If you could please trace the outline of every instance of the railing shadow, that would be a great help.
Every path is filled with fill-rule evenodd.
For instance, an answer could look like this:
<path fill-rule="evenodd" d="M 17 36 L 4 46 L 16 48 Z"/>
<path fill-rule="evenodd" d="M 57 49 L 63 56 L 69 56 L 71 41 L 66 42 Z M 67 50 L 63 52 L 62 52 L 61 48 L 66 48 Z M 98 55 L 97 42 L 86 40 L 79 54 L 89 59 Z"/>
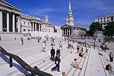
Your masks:
<path fill-rule="evenodd" d="M 20 71 L 20 72 L 26 74 L 24 75 L 29 75 L 31 74 L 20 65 L 16 63 L 12 62 L 12 65 Z M 0 54 L 1 58 L 8 64 L 10 65 L 10 62 L 8 57 L 1 53 Z"/>
<path fill-rule="evenodd" d="M 23 68 L 29 72 L 31 72 L 31 74 L 34 76 L 34 74 L 39 76 L 52 76 L 51 74 L 39 70 L 37 70 L 33 68 L 24 61 L 21 58 L 16 55 L 9 53 L 0 46 L 0 52 L 3 54 L 4 54 L 3 59 L 10 65 L 10 67 L 14 66 L 22 72 L 22 69 L 21 70 L 19 68 L 22 66 L 22 68 Z M 18 64 L 15 63 L 12 63 L 12 59 L 14 59 Z M 5 55 L 9 56 L 9 59 Z M 20 64 L 19 66 L 18 64 Z M 10 60 L 8 61 L 8 60 Z M 20 66 L 21 65 L 21 66 Z"/>

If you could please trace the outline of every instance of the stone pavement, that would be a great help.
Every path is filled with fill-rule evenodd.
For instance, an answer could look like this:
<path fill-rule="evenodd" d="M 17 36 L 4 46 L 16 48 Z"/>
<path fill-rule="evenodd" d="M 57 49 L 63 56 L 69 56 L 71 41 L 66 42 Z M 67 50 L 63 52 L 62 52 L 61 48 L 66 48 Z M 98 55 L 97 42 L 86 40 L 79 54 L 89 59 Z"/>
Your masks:
<path fill-rule="evenodd" d="M 98 55 L 98 51 L 97 47 L 94 51 L 93 47 L 89 48 L 89 52 L 86 56 L 86 58 L 80 58 L 76 52 L 76 47 L 77 43 L 75 43 L 73 44 L 75 49 L 74 48 L 73 53 L 70 53 L 70 49 L 67 49 L 67 42 L 64 41 L 62 42 L 64 47 L 63 46 L 63 50 L 61 52 L 61 59 L 60 70 L 61 72 L 51 71 L 51 68 L 55 66 L 54 62 L 50 60 L 50 50 L 51 48 L 50 43 L 50 39 L 47 43 L 46 48 L 46 52 L 41 52 L 42 50 L 42 45 L 43 39 L 42 39 L 39 44 L 37 41 L 38 40 L 32 39 L 30 41 L 26 40 L 24 40 L 24 45 L 21 45 L 19 40 L 1 41 L 0 42 L 0 46 L 1 46 L 6 50 L 11 53 L 18 55 L 20 57 L 26 62 L 33 67 L 36 66 L 41 70 L 49 73 L 53 75 L 54 76 L 61 76 L 61 74 L 62 72 L 66 72 L 67 76 L 114 76 L 114 75 L 105 70 L 105 66 L 110 63 L 112 66 L 113 68 L 114 66 L 114 62 L 112 63 L 109 62 L 109 58 L 107 53 L 102 52 L 104 56 L 102 56 Z M 26 73 L 26 74 L 30 72 L 28 72 L 23 68 L 15 61 L 13 59 L 13 66 L 11 69 L 9 66 L 9 57 L 5 56 L 4 55 L 0 53 L 0 76 L 22 76 L 19 74 Z M 78 59 L 78 61 L 80 65 L 81 68 L 82 66 L 82 70 L 77 69 L 72 67 L 71 64 L 74 58 Z M 59 46 L 59 42 L 63 40 L 61 38 L 57 38 L 55 41 L 55 45 L 54 47 L 56 50 Z"/>

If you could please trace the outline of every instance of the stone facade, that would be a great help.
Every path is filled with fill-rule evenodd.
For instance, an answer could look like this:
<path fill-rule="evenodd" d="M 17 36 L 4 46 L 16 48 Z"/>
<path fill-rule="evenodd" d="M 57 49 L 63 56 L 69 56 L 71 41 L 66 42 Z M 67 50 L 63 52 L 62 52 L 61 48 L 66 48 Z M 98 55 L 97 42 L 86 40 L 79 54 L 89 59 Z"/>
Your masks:
<path fill-rule="evenodd" d="M 69 2 L 69 7 L 68 14 L 66 22 L 66 24 L 61 27 L 62 29 L 62 36 L 67 37 L 81 37 L 81 36 L 86 34 L 86 29 L 81 27 L 78 27 L 74 26 L 74 19 L 72 13 L 71 6 L 71 2 Z"/>
<path fill-rule="evenodd" d="M 3 34 L 12 35 L 13 34 L 24 34 L 24 35 L 28 34 L 32 37 L 36 37 L 41 36 L 41 37 L 48 36 L 52 37 L 53 36 L 59 36 L 54 34 L 54 30 L 55 26 L 49 22 L 48 21 L 48 16 L 45 17 L 45 20 L 43 20 L 37 17 L 29 16 L 25 14 L 22 14 L 20 9 L 19 9 L 3 0 L 0 0 L 0 35 L 2 35 L 3 37 Z M 16 35 L 11 36 L 13 37 Z M 4 35 L 5 36 L 7 35 Z"/>
<path fill-rule="evenodd" d="M 99 22 L 104 30 L 105 25 L 106 27 L 107 25 L 107 23 L 114 21 L 114 14 L 112 14 L 102 17 L 95 18 L 95 22 Z"/>

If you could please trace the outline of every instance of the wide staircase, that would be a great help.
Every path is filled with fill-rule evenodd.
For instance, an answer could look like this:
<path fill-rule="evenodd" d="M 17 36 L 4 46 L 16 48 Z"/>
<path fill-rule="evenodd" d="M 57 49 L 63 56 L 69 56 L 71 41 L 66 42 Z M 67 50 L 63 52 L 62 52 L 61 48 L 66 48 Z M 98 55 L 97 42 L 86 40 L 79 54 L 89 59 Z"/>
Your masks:
<path fill-rule="evenodd" d="M 42 43 L 43 39 L 40 43 L 37 43 L 37 40 L 25 41 L 25 44 L 23 45 L 21 45 L 17 43 L 18 41 L 1 42 L 0 43 L 2 47 L 0 47 L 0 66 L 0 74 L 2 76 L 21 76 L 22 72 L 23 73 L 27 76 L 31 76 L 31 74 L 37 74 L 39 76 L 59 76 L 63 73 L 62 72 L 66 72 L 66 75 L 69 76 L 113 76 L 113 74 L 112 74 L 106 70 L 105 71 L 105 66 L 110 63 L 113 66 L 114 66 L 114 63 L 111 63 L 109 61 L 108 54 L 103 52 L 103 55 L 105 56 L 100 56 L 98 55 L 98 51 L 97 46 L 95 50 L 91 45 L 91 48 L 89 48 L 89 51 L 85 58 L 80 58 L 76 52 L 76 48 L 77 42 L 71 43 L 74 45 L 74 49 L 72 53 L 70 53 L 71 49 L 67 49 L 67 42 L 63 41 L 60 38 L 55 40 L 55 45 L 54 47 L 56 50 L 59 46 L 59 41 L 62 41 L 63 44 L 63 51 L 62 49 L 61 54 L 60 59 L 61 57 L 60 70 L 61 72 L 51 71 L 51 68 L 55 66 L 55 64 L 54 62 L 50 60 L 50 51 L 51 47 L 50 45 L 50 41 L 47 42 L 46 48 L 46 52 L 42 52 Z M 78 60 L 79 64 L 82 69 L 83 70 L 80 70 L 71 66 L 72 62 L 75 57 Z M 33 66 L 37 66 L 40 70 L 34 70 Z M 14 45 L 17 44 L 16 46 L 11 46 Z M 9 46 L 4 46 L 4 45 L 8 45 Z M 5 49 L 5 50 L 3 49 L 4 47 Z M 6 52 L 8 51 L 9 49 L 9 52 Z M 85 52 L 85 47 L 84 50 Z M 5 51 L 6 49 L 7 51 Z M 12 45 L 9 45 L 10 44 Z"/>

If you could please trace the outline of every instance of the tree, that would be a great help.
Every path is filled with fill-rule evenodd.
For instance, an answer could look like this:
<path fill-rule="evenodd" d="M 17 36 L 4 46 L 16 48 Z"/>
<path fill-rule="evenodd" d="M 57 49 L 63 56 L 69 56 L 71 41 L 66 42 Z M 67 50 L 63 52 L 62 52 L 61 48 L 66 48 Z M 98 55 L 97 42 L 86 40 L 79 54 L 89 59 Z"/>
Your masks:
<path fill-rule="evenodd" d="M 105 30 L 103 32 L 105 36 L 112 37 L 114 36 L 114 22 L 110 22 L 106 25 L 108 26 L 105 26 Z"/>
<path fill-rule="evenodd" d="M 94 22 L 90 25 L 89 30 L 87 33 L 89 35 L 93 36 L 94 32 L 97 30 L 98 31 L 102 31 L 103 30 L 100 24 L 101 23 L 95 22 Z"/>

